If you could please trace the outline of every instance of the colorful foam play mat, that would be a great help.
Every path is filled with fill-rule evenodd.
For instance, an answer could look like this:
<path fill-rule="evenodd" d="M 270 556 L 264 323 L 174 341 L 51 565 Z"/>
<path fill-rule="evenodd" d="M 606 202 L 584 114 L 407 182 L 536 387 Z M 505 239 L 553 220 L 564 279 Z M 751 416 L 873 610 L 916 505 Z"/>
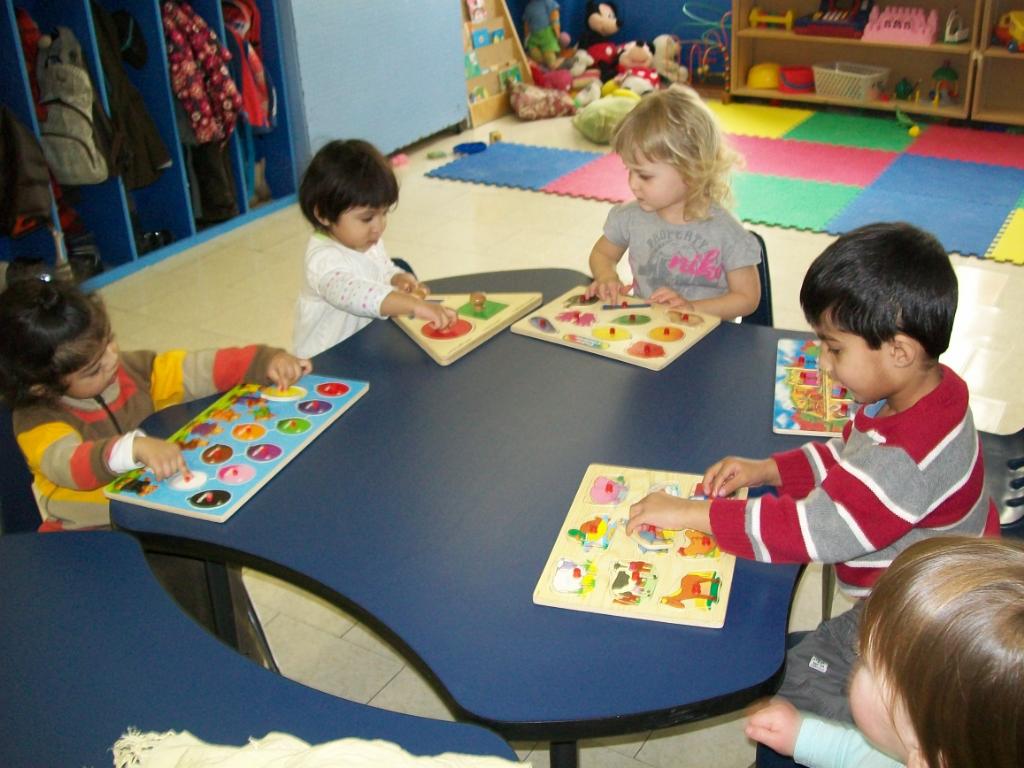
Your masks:
<path fill-rule="evenodd" d="M 733 147 L 743 155 L 746 164 L 733 175 L 736 214 L 746 222 L 838 234 L 877 220 L 904 220 L 935 233 L 948 251 L 1024 265 L 1024 134 L 920 123 L 916 137 L 896 117 L 824 112 L 750 104 L 710 102 Z M 618 155 L 499 142 L 479 153 L 461 157 L 426 174 L 430 177 L 504 186 L 617 203 L 631 199 L 624 167 Z"/>

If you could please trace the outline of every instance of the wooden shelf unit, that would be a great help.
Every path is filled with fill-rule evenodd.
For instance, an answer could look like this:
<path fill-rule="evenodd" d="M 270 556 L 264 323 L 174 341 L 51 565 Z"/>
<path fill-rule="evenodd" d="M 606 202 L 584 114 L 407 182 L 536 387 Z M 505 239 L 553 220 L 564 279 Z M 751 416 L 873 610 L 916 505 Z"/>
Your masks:
<path fill-rule="evenodd" d="M 972 119 L 1024 126 L 1024 52 L 1011 53 L 1007 48 L 991 44 L 992 30 L 1001 15 L 1012 10 L 1019 10 L 1021 6 L 1020 0 L 984 0 L 984 10 L 980 35 L 976 36 L 977 44 L 975 85 L 972 106 Z"/>
<path fill-rule="evenodd" d="M 1024 54 L 1016 54 L 989 44 L 993 26 L 999 15 L 1011 9 L 1015 0 L 922 0 L 914 6 L 938 11 L 940 38 L 950 11 L 956 9 L 970 30 L 970 38 L 962 44 L 938 43 L 926 46 L 881 42 L 866 42 L 859 39 L 804 35 L 782 29 L 753 27 L 749 22 L 750 11 L 756 5 L 768 13 L 782 13 L 792 7 L 796 19 L 817 10 L 818 0 L 775 0 L 777 6 L 763 6 L 763 0 L 733 0 L 731 91 L 732 95 L 815 104 L 831 104 L 910 113 L 944 118 L 977 120 L 1024 125 L 1024 101 L 1021 97 L 1020 85 L 1024 80 Z M 877 99 L 865 101 L 820 95 L 816 93 L 800 94 L 746 87 L 747 74 L 751 66 L 764 62 L 773 62 L 785 66 L 811 66 L 836 61 L 886 67 L 891 69 L 886 89 L 891 93 L 894 84 L 902 78 L 920 83 L 920 100 Z M 947 61 L 959 76 L 959 94 L 956 103 L 936 106 L 928 98 L 933 72 Z"/>
<path fill-rule="evenodd" d="M 502 80 L 501 73 L 513 67 L 518 67 L 521 81 L 528 83 L 533 83 L 528 60 L 511 19 L 506 0 L 484 0 L 485 16 L 479 20 L 471 20 L 466 2 L 462 1 L 464 51 L 467 58 L 474 54 L 482 74 L 467 77 L 466 84 L 470 124 L 474 127 L 494 120 L 511 111 L 509 93 Z M 474 33 L 486 32 L 490 44 L 474 48 L 473 39 Z M 486 96 L 481 98 L 476 95 L 480 89 L 486 89 Z M 495 33 L 502 34 L 503 38 L 494 40 Z M 467 60 L 467 75 L 469 67 Z"/>

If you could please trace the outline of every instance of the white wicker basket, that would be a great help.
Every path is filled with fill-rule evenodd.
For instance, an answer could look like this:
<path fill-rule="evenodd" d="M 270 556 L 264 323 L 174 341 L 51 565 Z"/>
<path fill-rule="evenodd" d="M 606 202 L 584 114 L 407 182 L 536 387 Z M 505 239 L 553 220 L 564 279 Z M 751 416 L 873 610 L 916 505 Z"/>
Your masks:
<path fill-rule="evenodd" d="M 867 101 L 877 97 L 884 88 L 890 72 L 889 68 L 846 62 L 833 62 L 813 65 L 815 91 L 819 95 L 858 101 Z"/>

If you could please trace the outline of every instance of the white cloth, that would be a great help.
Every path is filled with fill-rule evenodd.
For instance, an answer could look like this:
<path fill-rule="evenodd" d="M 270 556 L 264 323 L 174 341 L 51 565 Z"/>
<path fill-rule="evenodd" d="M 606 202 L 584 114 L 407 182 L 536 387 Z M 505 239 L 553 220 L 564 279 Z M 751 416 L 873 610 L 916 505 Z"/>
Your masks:
<path fill-rule="evenodd" d="M 141 462 L 137 462 L 134 458 L 134 441 L 136 437 L 145 436 L 145 432 L 139 428 L 124 434 L 115 441 L 107 461 L 110 470 L 117 475 L 143 466 Z"/>
<path fill-rule="evenodd" d="M 530 763 L 520 763 L 490 756 L 475 756 L 448 752 L 435 756 L 414 756 L 395 744 L 387 741 L 346 738 L 314 746 L 288 734 L 272 732 L 260 739 L 252 739 L 243 747 L 207 744 L 188 732 L 142 733 L 130 728 L 113 746 L 114 768 L 322 768 L 342 766 L 349 768 L 488 768 L 529 767 Z"/>
<path fill-rule="evenodd" d="M 293 338 L 295 355 L 302 358 L 311 357 L 342 341 L 368 325 L 372 319 L 381 317 L 380 305 L 392 290 L 391 279 L 403 271 L 394 265 L 380 240 L 364 253 L 350 249 L 325 234 L 317 232 L 310 237 L 304 260 L 304 280 L 297 303 Z"/>

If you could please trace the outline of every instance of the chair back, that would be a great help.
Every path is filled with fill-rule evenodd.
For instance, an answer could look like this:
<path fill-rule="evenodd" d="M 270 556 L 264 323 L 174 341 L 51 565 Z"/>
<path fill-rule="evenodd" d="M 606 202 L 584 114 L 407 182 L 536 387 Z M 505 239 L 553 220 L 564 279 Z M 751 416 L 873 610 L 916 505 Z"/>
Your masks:
<path fill-rule="evenodd" d="M 762 237 L 752 230 L 748 230 L 758 241 L 761 251 L 761 261 L 757 266 L 761 287 L 761 295 L 759 303 L 753 312 L 741 318 L 741 322 L 771 327 L 773 326 L 773 316 L 770 273 L 766 246 Z"/>
<path fill-rule="evenodd" d="M 994 500 L 1004 533 L 1014 532 L 1018 535 L 1024 535 L 1024 496 L 1024 428 L 1013 434 L 1003 435 L 979 431 L 985 466 L 985 490 Z M 1012 531 L 1007 529 L 1013 525 Z"/>
<path fill-rule="evenodd" d="M 36 531 L 40 523 L 40 517 L 34 496 L 31 489 L 32 477 L 14 436 L 10 409 L 0 404 L 0 534 Z"/>

